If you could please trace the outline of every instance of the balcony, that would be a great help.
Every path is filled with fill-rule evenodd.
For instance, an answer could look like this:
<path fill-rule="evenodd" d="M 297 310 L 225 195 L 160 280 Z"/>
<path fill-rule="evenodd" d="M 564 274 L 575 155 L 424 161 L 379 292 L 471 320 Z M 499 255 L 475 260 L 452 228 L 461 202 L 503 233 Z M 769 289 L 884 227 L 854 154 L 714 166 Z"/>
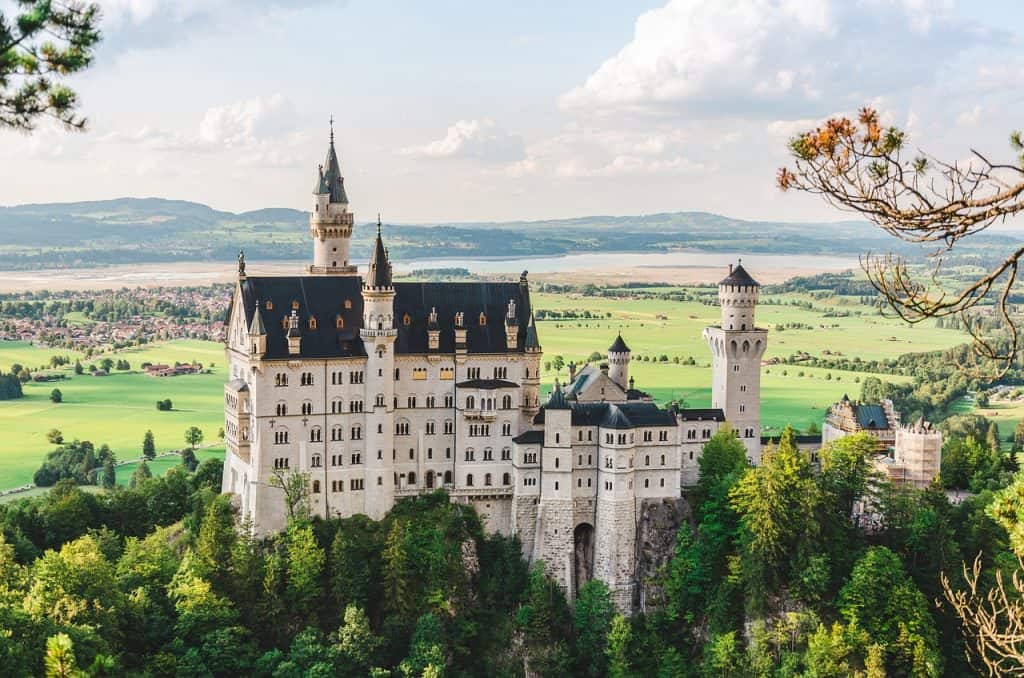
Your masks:
<path fill-rule="evenodd" d="M 497 416 L 497 410 L 493 409 L 468 409 L 463 411 L 464 415 L 467 420 L 472 420 L 492 422 L 496 420 Z"/>

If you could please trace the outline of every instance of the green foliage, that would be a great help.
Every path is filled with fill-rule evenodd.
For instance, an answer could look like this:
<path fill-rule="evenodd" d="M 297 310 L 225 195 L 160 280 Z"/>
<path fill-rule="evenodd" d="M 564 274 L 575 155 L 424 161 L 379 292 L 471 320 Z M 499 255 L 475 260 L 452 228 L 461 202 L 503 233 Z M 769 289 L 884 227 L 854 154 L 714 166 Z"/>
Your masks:
<path fill-rule="evenodd" d="M 194 449 L 203 441 L 203 434 L 202 430 L 195 426 L 192 426 L 185 430 L 184 441 Z"/>
<path fill-rule="evenodd" d="M 144 436 L 142 448 L 143 457 L 148 460 L 154 459 L 156 455 L 156 450 L 153 432 L 151 430 L 147 430 Z"/>
<path fill-rule="evenodd" d="M 582 586 L 575 602 L 574 618 L 577 654 L 576 663 L 578 675 L 595 677 L 605 675 L 607 670 L 606 650 L 608 646 L 608 638 L 615 612 L 607 586 L 599 580 L 590 580 Z"/>
<path fill-rule="evenodd" d="M 46 459 L 34 475 L 33 480 L 36 485 L 43 487 L 48 487 L 63 479 L 72 479 L 78 484 L 95 484 L 98 471 L 104 461 L 97 457 L 94 446 L 91 442 L 76 440 L 70 443 L 61 444 L 58 448 L 47 454 Z"/>
<path fill-rule="evenodd" d="M 54 404 L 58 404 L 63 402 L 63 395 L 60 389 L 55 388 L 51 392 L 49 398 Z"/>

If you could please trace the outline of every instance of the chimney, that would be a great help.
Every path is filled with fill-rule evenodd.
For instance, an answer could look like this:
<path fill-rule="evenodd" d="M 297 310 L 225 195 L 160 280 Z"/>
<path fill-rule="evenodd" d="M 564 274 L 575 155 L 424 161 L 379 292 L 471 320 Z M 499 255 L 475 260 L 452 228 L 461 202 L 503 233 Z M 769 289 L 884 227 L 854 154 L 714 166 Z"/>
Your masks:
<path fill-rule="evenodd" d="M 730 263 L 729 266 L 729 274 L 731 275 L 733 271 L 733 264 Z"/>

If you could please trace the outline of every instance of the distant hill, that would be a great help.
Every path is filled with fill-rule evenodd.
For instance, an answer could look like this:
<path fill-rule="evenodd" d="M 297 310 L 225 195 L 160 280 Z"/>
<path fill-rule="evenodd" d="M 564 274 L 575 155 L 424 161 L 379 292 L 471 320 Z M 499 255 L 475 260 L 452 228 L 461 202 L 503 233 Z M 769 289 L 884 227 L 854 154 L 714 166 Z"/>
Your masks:
<path fill-rule="evenodd" d="M 236 214 L 197 203 L 156 198 L 124 198 L 113 200 L 67 203 L 31 204 L 0 208 L 0 268 L 72 267 L 122 263 L 198 260 L 228 261 L 243 247 L 250 259 L 300 259 L 308 256 L 308 213 L 286 208 L 267 208 Z M 888 251 L 900 243 L 863 222 L 796 223 L 740 220 L 705 212 L 678 212 L 630 216 L 595 216 L 535 221 L 404 224 L 388 226 L 388 244 L 395 256 L 408 261 L 430 257 L 476 257 L 554 255 L 576 252 L 653 251 L 687 248 L 709 251 L 739 251 L 764 253 L 855 255 L 870 251 Z M 375 229 L 367 223 L 356 225 L 351 256 L 356 259 L 367 258 Z M 1011 235 L 986 236 L 987 242 L 1015 242 Z"/>

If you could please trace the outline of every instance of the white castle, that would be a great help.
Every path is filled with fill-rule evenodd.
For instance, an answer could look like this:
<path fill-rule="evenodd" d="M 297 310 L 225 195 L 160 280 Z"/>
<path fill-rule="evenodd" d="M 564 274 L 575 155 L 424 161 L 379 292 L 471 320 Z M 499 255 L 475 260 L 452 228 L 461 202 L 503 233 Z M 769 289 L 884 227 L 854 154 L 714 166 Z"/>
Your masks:
<path fill-rule="evenodd" d="M 703 332 L 713 355 L 713 408 L 705 409 L 660 408 L 629 377 L 631 351 L 620 335 L 609 348 L 607 364 L 572 372 L 569 384 L 556 384 L 545 405 L 540 402 L 541 345 L 534 320 L 526 272 L 518 282 L 394 282 L 380 223 L 367 275 L 362 278 L 348 256 L 353 222 L 332 135 L 326 159 L 317 176 L 310 225 L 314 257 L 304 275 L 279 277 L 246 275 L 243 257 L 229 313 L 226 348 L 230 379 L 225 388 L 225 461 L 222 491 L 232 494 L 259 535 L 283 529 L 287 513 L 284 493 L 271 479 L 294 472 L 308 475 L 311 513 L 326 518 L 364 514 L 379 520 L 399 499 L 445 488 L 453 501 L 474 505 L 489 530 L 518 536 L 529 561 L 541 560 L 572 599 L 584 581 L 598 577 L 610 587 L 617 606 L 626 611 L 646 605 L 645 579 L 668 555 L 658 545 L 673 538 L 684 513 L 683 489 L 696 483 L 702 445 L 728 420 L 756 464 L 760 459 L 760 366 L 768 335 L 754 323 L 760 285 L 739 265 L 719 285 L 721 323 Z"/>

